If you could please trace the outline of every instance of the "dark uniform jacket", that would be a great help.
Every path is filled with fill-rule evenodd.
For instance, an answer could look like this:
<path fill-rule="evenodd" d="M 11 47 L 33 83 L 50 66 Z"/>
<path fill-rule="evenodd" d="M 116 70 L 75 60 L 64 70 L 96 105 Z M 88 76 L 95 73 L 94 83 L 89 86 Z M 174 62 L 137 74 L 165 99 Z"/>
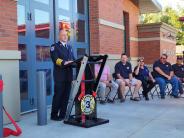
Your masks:
<path fill-rule="evenodd" d="M 75 60 L 72 48 L 69 44 L 66 44 L 66 47 L 62 45 L 62 43 L 60 41 L 56 43 L 52 45 L 51 44 L 50 53 L 54 66 L 54 69 L 53 74 L 54 78 L 54 82 L 59 83 L 59 82 L 68 81 L 72 81 L 73 79 L 73 75 L 72 68 L 70 67 L 64 67 L 64 63 L 67 61 L 71 61 Z"/>
<path fill-rule="evenodd" d="M 172 67 L 175 75 L 180 78 L 184 78 L 184 65 L 182 65 L 174 64 Z"/>

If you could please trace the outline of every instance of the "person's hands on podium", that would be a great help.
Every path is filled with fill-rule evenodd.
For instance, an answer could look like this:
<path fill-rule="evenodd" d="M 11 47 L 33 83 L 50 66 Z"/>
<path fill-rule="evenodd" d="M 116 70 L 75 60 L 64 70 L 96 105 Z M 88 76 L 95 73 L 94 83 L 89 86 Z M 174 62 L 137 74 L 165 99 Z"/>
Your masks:
<path fill-rule="evenodd" d="M 72 61 L 65 61 L 64 65 L 69 65 L 67 64 L 74 62 Z"/>

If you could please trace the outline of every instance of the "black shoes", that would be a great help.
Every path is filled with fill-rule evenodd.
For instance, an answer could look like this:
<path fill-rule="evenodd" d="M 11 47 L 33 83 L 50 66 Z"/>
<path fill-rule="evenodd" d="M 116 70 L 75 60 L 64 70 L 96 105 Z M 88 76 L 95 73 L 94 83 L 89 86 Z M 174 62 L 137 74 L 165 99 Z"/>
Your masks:
<path fill-rule="evenodd" d="M 125 98 L 121 98 L 120 100 L 120 104 L 121 103 L 125 102 Z"/>
<path fill-rule="evenodd" d="M 176 98 L 181 98 L 177 95 L 175 95 L 171 93 L 170 96 Z"/>
<path fill-rule="evenodd" d="M 143 93 L 143 97 L 144 97 L 146 101 L 149 101 L 149 99 L 148 95 L 144 94 Z"/>
<path fill-rule="evenodd" d="M 106 103 L 105 100 L 101 100 L 100 103 L 101 104 L 105 104 Z"/>
<path fill-rule="evenodd" d="M 148 101 L 149 101 L 149 97 L 147 96 L 145 96 L 145 100 Z"/>
<path fill-rule="evenodd" d="M 130 100 L 135 101 L 140 101 L 140 98 L 136 97 L 132 98 L 134 97 L 130 97 Z"/>
<path fill-rule="evenodd" d="M 107 102 L 110 103 L 114 103 L 114 101 L 110 99 L 107 99 Z"/>
<path fill-rule="evenodd" d="M 161 99 L 165 99 L 165 95 L 161 95 Z"/>
<path fill-rule="evenodd" d="M 52 115 L 50 119 L 54 121 L 61 121 L 65 118 L 63 117 L 57 117 L 59 116 L 52 117 Z"/>

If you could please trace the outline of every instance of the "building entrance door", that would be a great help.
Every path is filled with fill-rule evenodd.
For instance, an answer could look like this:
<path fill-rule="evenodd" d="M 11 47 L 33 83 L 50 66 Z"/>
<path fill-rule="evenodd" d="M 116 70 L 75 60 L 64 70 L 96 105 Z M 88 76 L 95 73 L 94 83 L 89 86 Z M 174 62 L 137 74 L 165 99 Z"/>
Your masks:
<path fill-rule="evenodd" d="M 36 97 L 37 93 L 36 88 L 37 87 L 36 82 L 36 75 L 37 71 L 42 70 L 46 72 L 47 90 L 47 104 L 50 105 L 51 103 L 52 93 L 53 89 L 52 84 L 52 65 L 50 57 L 50 46 L 54 41 L 53 8 L 53 0 L 18 0 L 17 10 L 18 12 L 18 24 L 19 46 L 19 50 L 21 51 L 20 70 L 20 81 L 21 103 L 21 112 L 24 112 L 36 109 Z"/>
<path fill-rule="evenodd" d="M 36 108 L 36 97 L 37 93 L 36 88 L 37 87 L 36 80 L 36 72 L 42 70 L 46 72 L 47 84 L 47 105 L 51 105 L 53 90 L 53 74 L 52 76 L 53 69 L 53 65 L 50 58 L 50 45 L 58 41 L 58 33 L 60 29 L 66 29 L 68 32 L 69 40 L 73 47 L 74 53 L 77 58 L 89 53 L 89 49 L 88 20 L 88 0 L 18 0 L 17 8 L 18 24 L 19 46 L 19 50 L 21 51 L 20 70 L 20 82 L 21 104 L 21 112 L 25 112 L 33 110 Z"/>
<path fill-rule="evenodd" d="M 55 10 L 56 17 L 55 15 L 56 25 L 56 42 L 58 39 L 58 33 L 60 29 L 64 29 L 68 30 L 69 39 L 71 44 L 72 44 L 74 52 L 76 58 L 78 58 L 84 55 L 89 53 L 89 39 L 88 24 L 89 26 L 88 19 L 88 0 L 55 0 Z"/>

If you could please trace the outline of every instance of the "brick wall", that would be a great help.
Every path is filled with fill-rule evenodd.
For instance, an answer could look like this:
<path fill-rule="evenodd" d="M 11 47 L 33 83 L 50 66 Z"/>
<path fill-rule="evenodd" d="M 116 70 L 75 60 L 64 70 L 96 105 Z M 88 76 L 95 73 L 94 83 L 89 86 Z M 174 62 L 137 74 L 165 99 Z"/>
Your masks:
<path fill-rule="evenodd" d="M 126 39 L 128 39 L 132 38 L 132 37 L 137 39 L 138 38 L 138 34 L 137 25 L 139 22 L 139 9 L 136 4 L 129 0 L 123 0 L 122 5 L 122 10 L 128 13 L 129 15 L 129 38 Z M 128 55 L 129 56 L 134 57 L 138 57 L 138 42 L 134 40 L 128 40 L 126 41 L 130 41 L 129 45 L 128 45 L 126 50 Z"/>
<path fill-rule="evenodd" d="M 12 0 L 0 0 L 0 50 L 17 50 L 18 48 L 18 42 L 17 25 L 17 6 L 16 1 Z"/>
<path fill-rule="evenodd" d="M 139 44 L 139 55 L 140 57 L 144 57 L 145 59 L 145 63 L 148 64 L 153 64 L 154 61 L 160 57 L 160 42 L 159 40 L 156 40 L 152 41 L 140 41 Z"/>
<path fill-rule="evenodd" d="M 138 24 L 139 10 L 137 6 L 132 2 L 128 0 L 102 0 L 104 1 L 98 0 L 94 0 L 89 2 L 89 8 L 90 16 L 89 14 L 90 20 L 90 43 L 91 51 L 89 51 L 93 54 L 97 54 L 101 53 L 106 54 L 106 53 L 111 54 L 120 54 L 125 51 L 124 50 L 124 30 L 122 29 L 116 28 L 109 26 L 104 25 L 99 23 L 99 19 L 101 19 L 120 25 L 124 26 L 123 19 L 123 11 L 124 11 L 130 14 L 129 15 L 130 24 L 128 27 L 130 31 L 129 32 L 129 36 L 132 37 L 138 37 L 138 34 L 136 25 Z M 126 51 L 127 51 L 128 55 L 133 56 L 137 56 L 138 54 L 138 42 L 131 41 L 129 42 L 129 38 L 128 36 L 127 41 L 129 43 L 127 47 Z"/>
<path fill-rule="evenodd" d="M 174 63 L 176 58 L 175 54 L 176 48 L 176 40 L 172 38 L 177 34 L 175 29 L 165 24 L 160 24 L 138 25 L 139 21 L 139 9 L 136 3 L 137 1 L 131 0 L 133 1 L 127 0 L 94 0 L 90 2 L 90 45 L 92 54 L 100 54 L 119 55 L 124 52 L 125 38 L 126 40 L 126 52 L 129 57 L 131 57 L 131 61 L 136 63 L 137 57 L 141 56 L 145 57 L 145 62 L 148 64 L 152 64 L 155 60 L 159 58 L 162 53 L 166 53 L 169 57 L 168 60 L 172 63 Z M 108 24 L 104 24 L 99 21 L 101 19 L 108 21 Z M 125 28 L 117 28 L 113 26 L 113 24 L 117 25 L 121 25 Z M 124 35 L 124 30 L 126 30 L 126 38 Z M 171 32 L 171 37 L 167 34 Z"/>
<path fill-rule="evenodd" d="M 100 50 L 99 51 L 100 47 L 99 34 L 99 26 L 98 21 L 99 15 L 98 0 L 90 0 L 89 3 L 89 17 L 90 33 L 90 53 L 93 54 L 98 54 Z"/>
<path fill-rule="evenodd" d="M 158 23 L 156 24 L 138 25 L 139 37 L 139 56 L 141 56 L 145 58 L 145 63 L 148 64 L 153 64 L 153 62 L 159 58 L 162 53 L 166 53 L 168 56 L 168 61 L 172 63 L 175 63 L 176 59 L 176 54 L 175 56 L 176 48 L 176 40 L 175 38 L 176 34 L 176 30 L 170 26 L 166 24 L 162 23 Z"/>

